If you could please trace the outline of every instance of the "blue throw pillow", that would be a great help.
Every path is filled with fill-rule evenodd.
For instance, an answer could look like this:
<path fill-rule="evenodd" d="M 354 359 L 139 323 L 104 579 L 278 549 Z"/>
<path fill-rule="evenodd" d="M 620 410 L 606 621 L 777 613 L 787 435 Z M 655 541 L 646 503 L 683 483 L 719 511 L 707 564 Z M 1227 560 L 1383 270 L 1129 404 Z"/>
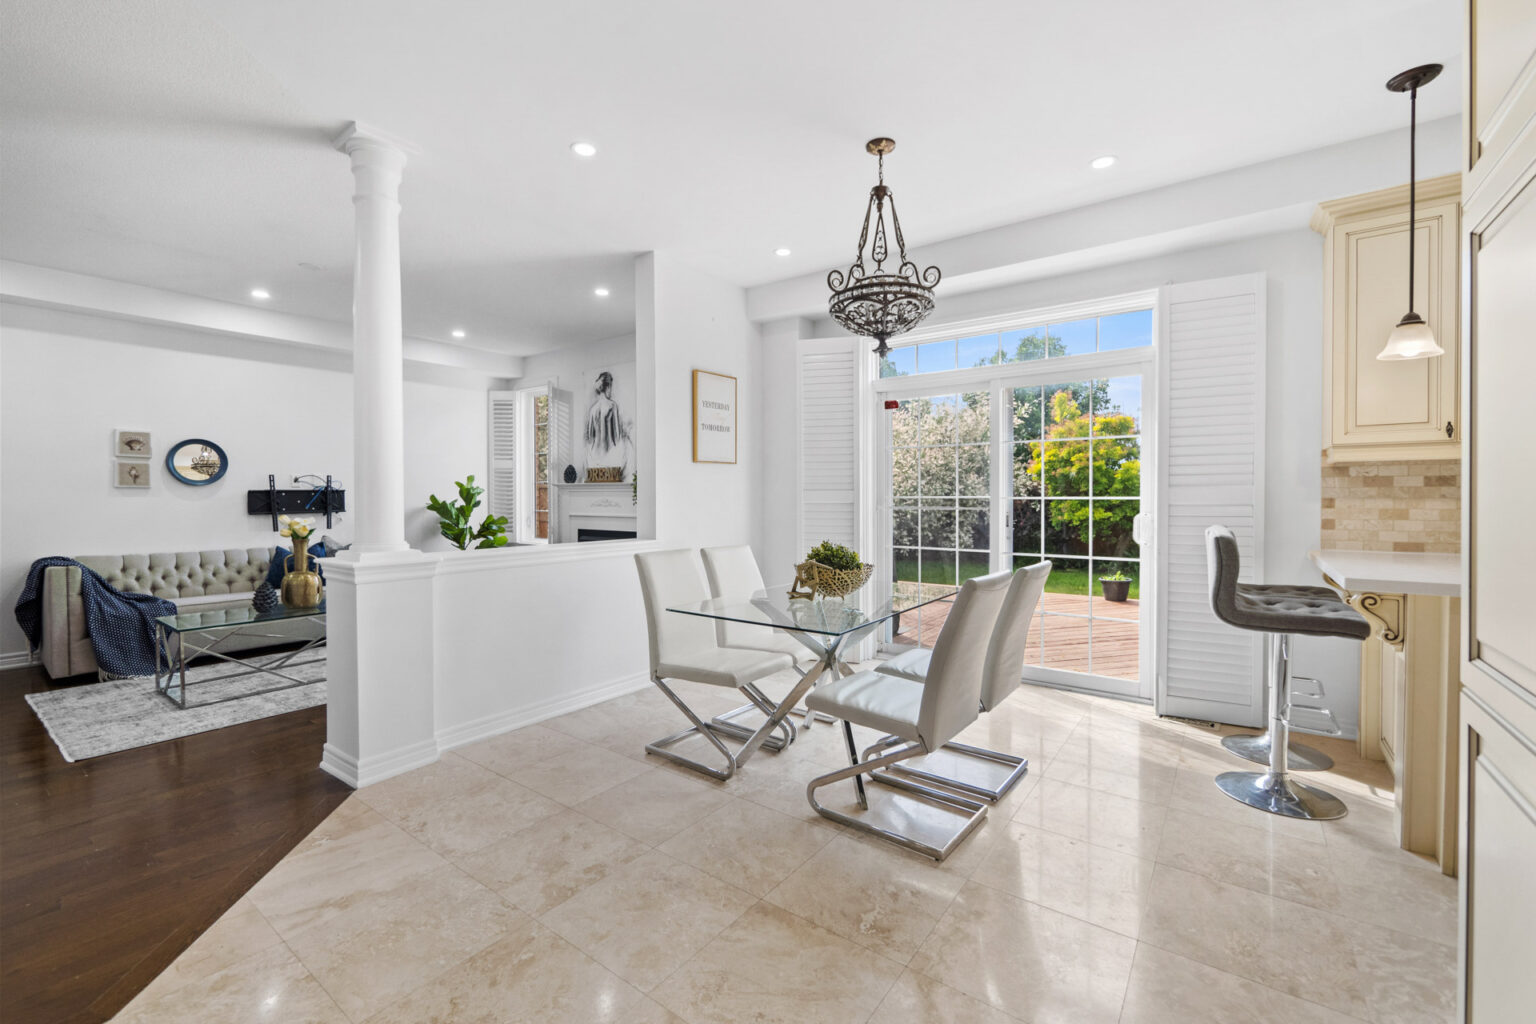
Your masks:
<path fill-rule="evenodd" d="M 265 581 L 280 591 L 282 579 L 286 571 L 287 560 L 292 554 L 291 550 L 282 546 L 276 546 Z M 317 560 L 328 556 L 322 542 L 311 546 L 309 550 L 308 567 L 310 571 L 318 572 L 323 580 L 323 571 Z"/>

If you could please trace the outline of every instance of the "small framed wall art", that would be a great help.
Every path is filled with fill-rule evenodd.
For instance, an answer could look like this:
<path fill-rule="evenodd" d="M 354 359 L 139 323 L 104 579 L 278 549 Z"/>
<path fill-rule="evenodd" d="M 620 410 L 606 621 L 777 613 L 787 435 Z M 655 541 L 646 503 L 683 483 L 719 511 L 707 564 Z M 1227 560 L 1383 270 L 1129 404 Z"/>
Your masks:
<path fill-rule="evenodd" d="M 151 435 L 148 431 L 115 430 L 114 435 L 114 452 L 117 457 L 147 459 L 152 456 Z"/>
<path fill-rule="evenodd" d="M 695 369 L 693 373 L 692 395 L 693 401 L 693 462 L 735 464 L 737 460 L 737 379 L 731 376 Z"/>
<path fill-rule="evenodd" d="M 118 488 L 145 489 L 150 488 L 150 463 L 146 461 L 127 459 L 116 459 L 114 469 L 114 486 Z"/>

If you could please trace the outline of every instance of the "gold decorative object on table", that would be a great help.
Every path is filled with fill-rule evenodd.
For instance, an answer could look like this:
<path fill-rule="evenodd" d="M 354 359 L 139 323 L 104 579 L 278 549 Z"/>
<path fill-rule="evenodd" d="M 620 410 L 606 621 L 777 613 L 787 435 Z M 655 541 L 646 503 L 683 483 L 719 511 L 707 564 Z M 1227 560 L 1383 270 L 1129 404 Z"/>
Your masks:
<path fill-rule="evenodd" d="M 810 598 L 818 595 L 839 598 L 855 592 L 868 582 L 874 570 L 874 565 L 861 563 L 858 569 L 836 569 L 818 562 L 809 560 L 796 566 L 796 577 L 788 596 L 794 598 Z"/>
<path fill-rule="evenodd" d="M 323 582 L 318 572 L 309 571 L 308 539 L 313 529 L 313 521 L 303 517 L 285 516 L 280 517 L 280 535 L 291 539 L 293 543 L 293 553 L 287 557 L 280 590 L 282 603 L 286 606 L 296 608 L 307 608 L 316 607 L 322 602 L 324 594 Z"/>
<path fill-rule="evenodd" d="M 586 482 L 591 483 L 619 483 L 623 482 L 624 467 L 616 466 L 612 467 L 589 467 L 586 472 Z"/>

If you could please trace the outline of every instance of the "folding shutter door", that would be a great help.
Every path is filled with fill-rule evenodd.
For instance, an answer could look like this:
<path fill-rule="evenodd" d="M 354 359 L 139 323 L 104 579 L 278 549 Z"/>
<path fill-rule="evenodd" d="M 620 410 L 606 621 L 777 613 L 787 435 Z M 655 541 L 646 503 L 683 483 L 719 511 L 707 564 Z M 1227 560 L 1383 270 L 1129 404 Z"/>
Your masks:
<path fill-rule="evenodd" d="M 512 391 L 493 391 L 489 393 L 488 416 L 489 477 L 486 512 L 515 521 L 516 511 L 517 457 L 516 442 L 517 438 L 518 394 Z"/>
<path fill-rule="evenodd" d="M 1240 548 L 1243 581 L 1261 580 L 1265 405 L 1265 277 L 1258 274 L 1165 287 L 1160 296 L 1160 412 L 1157 423 L 1162 461 L 1156 522 L 1159 561 L 1157 689 L 1160 713 L 1257 727 L 1263 719 L 1262 638 L 1258 633 L 1236 629 L 1219 621 L 1209 608 L 1204 530 L 1215 523 L 1232 528 Z"/>
<path fill-rule="evenodd" d="M 859 453 L 861 341 L 857 338 L 799 340 L 797 366 L 798 479 L 797 554 L 802 554 L 825 539 L 857 549 L 860 543 L 859 496 L 860 463 Z"/>

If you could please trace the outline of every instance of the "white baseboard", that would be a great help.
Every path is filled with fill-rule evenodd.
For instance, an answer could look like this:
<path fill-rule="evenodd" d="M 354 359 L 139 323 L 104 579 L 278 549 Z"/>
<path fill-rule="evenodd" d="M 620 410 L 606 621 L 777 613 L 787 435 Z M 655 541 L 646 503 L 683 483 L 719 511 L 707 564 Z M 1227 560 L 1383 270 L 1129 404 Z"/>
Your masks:
<path fill-rule="evenodd" d="M 435 762 L 439 756 L 439 745 L 433 740 L 426 740 L 380 755 L 372 756 L 360 761 L 326 743 L 319 767 L 355 789 L 378 783 L 394 776 Z"/>
<path fill-rule="evenodd" d="M 382 755 L 366 758 L 363 763 L 326 743 L 319 768 L 357 789 L 362 788 L 436 761 L 441 752 L 576 711 L 644 688 L 651 682 L 646 674 L 637 674 L 574 693 L 566 693 L 549 700 L 483 717 L 439 731 L 434 741 L 423 741 Z"/>
<path fill-rule="evenodd" d="M 577 692 L 563 694 L 558 697 L 532 705 L 497 713 L 437 731 L 437 745 L 442 750 L 448 750 L 579 710 L 644 688 L 651 683 L 647 674 L 637 674 Z"/>
<path fill-rule="evenodd" d="M 40 663 L 33 651 L 20 652 L 0 653 L 0 670 L 28 667 Z"/>

